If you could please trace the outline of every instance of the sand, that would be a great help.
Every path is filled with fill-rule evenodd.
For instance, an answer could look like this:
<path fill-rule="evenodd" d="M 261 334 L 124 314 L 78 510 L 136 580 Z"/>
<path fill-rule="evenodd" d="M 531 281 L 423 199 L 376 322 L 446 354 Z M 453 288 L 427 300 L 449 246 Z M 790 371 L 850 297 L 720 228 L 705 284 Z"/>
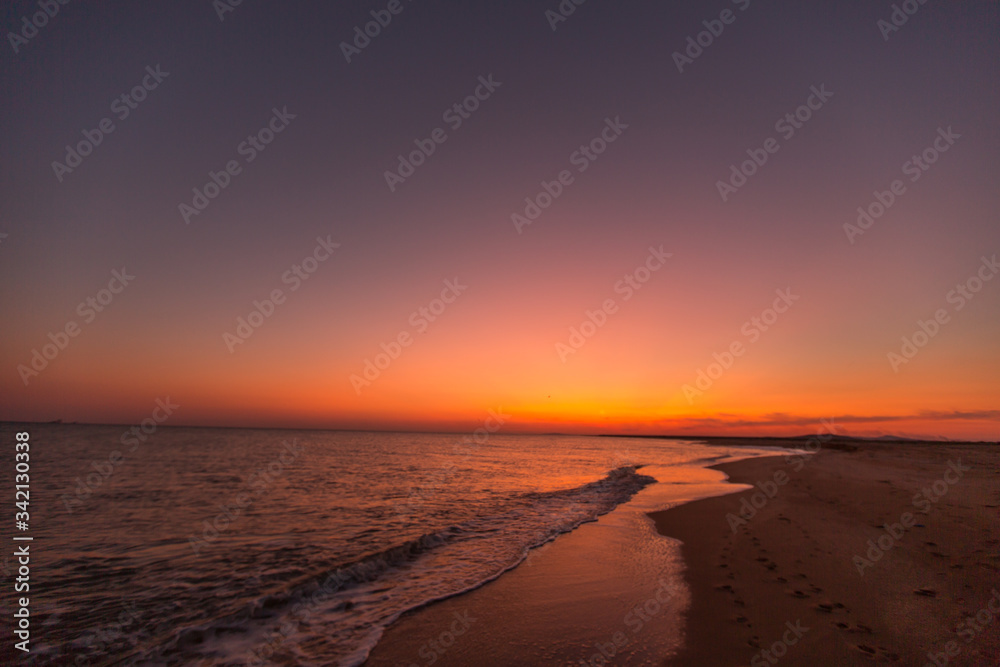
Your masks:
<path fill-rule="evenodd" d="M 809 459 L 766 458 L 719 465 L 732 481 L 765 486 L 773 498 L 755 488 L 737 494 L 701 500 L 653 515 L 660 533 L 680 539 L 693 601 L 687 615 L 685 649 L 666 665 L 846 665 L 884 663 L 907 665 L 1000 665 L 1000 575 L 1000 448 L 985 445 L 897 444 L 863 444 L 854 452 L 831 443 Z M 744 522 L 734 518 L 754 495 L 760 508 Z M 899 539 L 886 534 L 886 522 Z"/>
<path fill-rule="evenodd" d="M 642 665 L 730 667 L 745 665 L 1000 665 L 1000 447 L 986 445 L 923 443 L 857 443 L 829 441 L 814 455 L 803 458 L 780 456 L 720 464 L 698 492 L 723 493 L 732 486 L 718 483 L 718 470 L 730 475 L 730 481 L 760 486 L 651 513 L 645 527 L 618 511 L 556 540 L 535 558 L 488 585 L 404 616 L 386 632 L 367 665 Z M 680 589 L 640 633 L 630 635 L 629 608 L 656 595 L 659 570 L 674 572 Z M 440 655 L 427 647 L 453 624 L 463 633 Z M 664 638 L 682 630 L 685 644 L 678 653 Z M 621 544 L 623 537 L 644 543 L 632 553 Z M 618 630 L 629 638 L 626 648 L 613 649 Z M 606 646 L 616 655 L 603 662 L 594 650 Z M 460 619 L 476 619 L 465 631 Z M 801 447 L 802 441 L 770 443 Z"/>

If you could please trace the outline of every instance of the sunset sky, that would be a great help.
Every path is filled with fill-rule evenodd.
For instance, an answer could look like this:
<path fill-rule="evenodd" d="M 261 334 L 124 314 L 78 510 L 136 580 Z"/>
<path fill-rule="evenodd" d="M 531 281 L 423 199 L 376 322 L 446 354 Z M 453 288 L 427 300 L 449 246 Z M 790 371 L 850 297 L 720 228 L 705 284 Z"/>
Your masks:
<path fill-rule="evenodd" d="M 832 417 L 845 434 L 1000 438 L 1000 204 L 999 10 L 995 1 L 927 2 L 892 31 L 892 2 L 616 2 L 591 0 L 557 21 L 558 2 L 245 2 L 223 13 L 208 0 L 151 3 L 70 3 L 23 41 L 7 38 L 0 61 L 0 163 L 0 306 L 5 320 L 0 345 L 0 419 L 132 423 L 149 416 L 158 397 L 179 403 L 175 424 L 468 430 L 502 407 L 507 432 L 542 431 L 790 435 L 814 432 Z M 4 4 L 3 33 L 20 32 L 39 5 L 21 0 Z M 244 341 L 237 326 L 277 289 L 282 301 Z M 362 48 L 352 48 L 356 27 L 388 15 L 392 20 Z M 66 147 L 88 142 L 85 132 L 101 141 L 71 169 Z M 435 148 L 409 176 L 399 157 L 419 148 Z M 543 181 L 558 196 L 528 225 L 527 198 L 547 203 Z M 731 171 L 754 156 L 767 161 L 741 182 Z M 877 210 L 893 198 L 882 216 L 860 229 L 858 208 Z M 227 186 L 201 203 L 211 172 Z"/>

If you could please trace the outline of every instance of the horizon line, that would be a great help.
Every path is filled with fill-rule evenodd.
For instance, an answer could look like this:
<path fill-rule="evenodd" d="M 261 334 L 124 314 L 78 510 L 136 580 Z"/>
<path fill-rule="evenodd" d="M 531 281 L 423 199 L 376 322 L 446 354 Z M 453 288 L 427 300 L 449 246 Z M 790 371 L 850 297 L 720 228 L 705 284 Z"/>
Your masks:
<path fill-rule="evenodd" d="M 940 436 L 936 438 L 887 435 L 871 437 L 846 434 L 803 434 L 790 436 L 786 435 L 737 435 L 701 434 L 695 435 L 644 433 L 588 433 L 545 431 L 506 432 L 501 435 L 606 437 L 666 439 L 677 440 L 803 440 L 820 437 L 830 440 L 853 440 L 865 442 L 898 442 L 954 444 L 1000 444 L 997 440 L 958 440 Z M 157 428 L 193 428 L 249 430 L 317 431 L 340 432 L 461 435 L 471 432 L 464 430 L 349 428 L 302 426 L 246 426 L 191 424 L 174 424 L 158 423 Z M 0 420 L 0 425 L 32 424 L 37 425 L 133 427 L 134 423 L 103 423 L 55 420 L 43 421 L 17 420 Z"/>

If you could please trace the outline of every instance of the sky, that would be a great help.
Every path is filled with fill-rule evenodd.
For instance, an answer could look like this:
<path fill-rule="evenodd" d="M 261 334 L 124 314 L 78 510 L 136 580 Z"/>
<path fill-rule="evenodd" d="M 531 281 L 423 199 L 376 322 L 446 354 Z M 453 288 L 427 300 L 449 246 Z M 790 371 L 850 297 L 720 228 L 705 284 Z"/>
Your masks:
<path fill-rule="evenodd" d="M 428 0 L 281 3 L 261 1 L 98 2 L 57 5 L 19 0 L 3 4 L 0 91 L 7 102 L 0 118 L 0 420 L 139 423 L 165 398 L 179 406 L 168 418 L 172 424 L 407 430 L 468 430 L 500 411 L 505 431 L 767 435 L 837 433 L 997 440 L 1000 435 L 1000 251 L 999 10 L 996 3 L 682 1 L 445 3 Z"/>

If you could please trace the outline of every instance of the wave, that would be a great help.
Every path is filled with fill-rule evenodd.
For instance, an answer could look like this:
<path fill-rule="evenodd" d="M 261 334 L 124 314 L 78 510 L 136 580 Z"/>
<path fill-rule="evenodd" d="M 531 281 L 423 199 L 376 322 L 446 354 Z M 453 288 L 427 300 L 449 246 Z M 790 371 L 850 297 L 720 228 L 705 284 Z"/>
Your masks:
<path fill-rule="evenodd" d="M 329 575 L 329 579 L 339 582 L 335 590 L 341 590 L 353 584 L 375 581 L 387 570 L 417 560 L 430 551 L 446 545 L 499 529 L 503 523 L 511 521 L 509 513 L 482 517 L 430 533 L 360 558 L 339 568 Z M 641 466 L 625 466 L 611 470 L 603 479 L 576 488 L 549 492 L 534 492 L 523 494 L 522 498 L 536 501 L 537 505 L 543 506 L 546 502 L 552 505 L 570 503 L 580 508 L 588 504 L 604 510 L 588 518 L 592 520 L 628 500 L 637 492 L 649 484 L 656 482 L 655 478 L 636 473 Z M 567 531 L 557 529 L 566 527 L 553 522 L 554 536 Z M 528 549 L 538 546 L 544 542 L 526 545 Z M 584 521 L 576 521 L 569 530 L 578 526 Z"/>
<path fill-rule="evenodd" d="M 313 655 L 318 634 L 326 644 L 320 653 L 345 665 L 361 665 L 387 628 L 406 612 L 479 588 L 525 562 L 532 550 L 613 510 L 656 479 L 638 473 L 639 466 L 625 466 L 609 471 L 604 478 L 575 488 L 546 492 L 536 492 L 505 498 L 468 520 L 420 535 L 346 562 L 313 563 L 312 572 L 302 573 L 301 562 L 289 563 L 289 571 L 297 573 L 269 592 L 250 597 L 241 611 L 181 629 L 154 650 L 142 656 L 146 662 L 158 662 L 158 656 L 181 654 L 193 662 L 206 658 L 218 664 L 245 663 L 252 648 L 277 644 L 277 649 L 294 653 L 299 640 L 310 641 Z M 277 629 L 290 625 L 296 630 L 278 637 Z M 297 638 L 299 622 L 306 626 Z M 300 621 L 306 610 L 309 622 Z M 233 642 L 234 635 L 242 635 L 239 642 Z M 324 629 L 317 634 L 318 622 Z"/>

